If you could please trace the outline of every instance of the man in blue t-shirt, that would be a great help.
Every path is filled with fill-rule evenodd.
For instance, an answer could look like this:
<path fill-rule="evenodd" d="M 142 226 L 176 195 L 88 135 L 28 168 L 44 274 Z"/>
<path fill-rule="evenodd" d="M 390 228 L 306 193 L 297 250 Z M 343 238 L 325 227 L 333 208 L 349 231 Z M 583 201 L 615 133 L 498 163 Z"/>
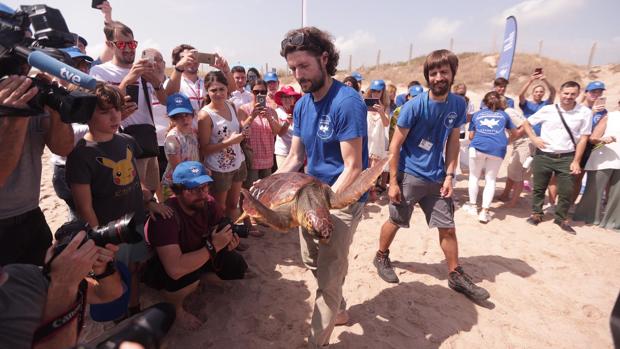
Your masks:
<path fill-rule="evenodd" d="M 431 228 L 438 227 L 440 241 L 449 269 L 448 281 L 451 288 L 475 300 L 486 300 L 490 294 L 484 289 L 474 284 L 458 263 L 458 248 L 454 220 L 454 205 L 452 199 L 453 190 L 452 181 L 459 153 L 459 129 L 466 121 L 467 106 L 463 98 L 449 92 L 457 71 L 458 57 L 448 50 L 437 50 L 428 55 L 424 64 L 424 73 L 429 89 L 408 102 L 402 108 L 390 146 L 390 182 L 388 194 L 390 199 L 389 212 L 390 217 L 382 226 L 380 235 L 379 248 L 374 259 L 374 263 L 381 278 L 388 282 L 395 283 L 399 281 L 391 265 L 389 257 L 389 247 L 399 228 L 408 228 L 415 203 L 419 203 L 425 214 L 427 223 Z"/>
<path fill-rule="evenodd" d="M 506 79 L 502 77 L 499 77 L 494 80 L 493 85 L 493 90 L 500 94 L 500 95 L 505 97 L 507 104 L 508 108 L 514 108 L 514 100 L 511 98 L 505 95 L 506 90 L 509 83 L 510 82 Z M 481 110 L 487 108 L 481 100 L 480 108 Z"/>
<path fill-rule="evenodd" d="M 395 98 L 395 103 L 397 107 L 399 107 L 403 105 L 411 98 L 416 97 L 410 93 L 404 93 L 399 95 Z M 410 92 L 412 87 L 415 86 L 421 86 L 420 82 L 416 80 L 410 81 L 407 87 L 409 92 Z"/>
<path fill-rule="evenodd" d="M 528 118 L 544 106 L 553 103 L 555 99 L 556 90 L 548 81 L 544 75 L 541 68 L 536 70 L 529 78 L 527 82 L 524 84 L 519 93 L 519 106 L 523 112 L 525 118 Z M 532 101 L 526 99 L 526 93 L 535 80 L 540 80 L 546 85 L 549 90 L 549 96 L 546 100 L 542 100 L 546 92 L 544 86 L 539 83 L 535 85 L 532 90 Z M 541 125 L 536 125 L 534 128 L 536 135 L 540 136 Z"/>
<path fill-rule="evenodd" d="M 339 193 L 347 189 L 368 165 L 367 124 L 366 120 L 367 109 L 359 94 L 353 89 L 332 78 L 335 74 L 339 55 L 329 35 L 314 27 L 305 27 L 288 32 L 281 46 L 281 53 L 305 94 L 296 104 L 294 111 L 293 134 L 290 152 L 283 165 L 277 172 L 288 172 L 297 171 L 307 158 L 307 173 L 332 187 L 333 192 Z M 342 298 L 342 288 L 348 267 L 348 254 L 353 235 L 361 218 L 366 194 L 359 201 L 342 210 L 331 210 L 331 217 L 334 229 L 329 241 L 319 241 L 301 227 L 300 232 L 300 245 L 303 263 L 314 273 L 318 285 L 308 342 L 311 349 L 328 345 L 334 325 L 347 323 L 346 304 Z"/>

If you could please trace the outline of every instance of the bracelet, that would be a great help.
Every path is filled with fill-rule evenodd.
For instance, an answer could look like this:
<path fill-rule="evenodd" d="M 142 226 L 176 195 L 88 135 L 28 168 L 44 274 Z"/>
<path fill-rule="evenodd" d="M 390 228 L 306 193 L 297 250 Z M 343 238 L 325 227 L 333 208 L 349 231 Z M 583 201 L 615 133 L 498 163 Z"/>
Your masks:
<path fill-rule="evenodd" d="M 210 259 L 214 259 L 217 253 L 217 252 L 214 246 L 211 242 L 209 237 L 205 239 L 205 246 L 210 255 Z"/>
<path fill-rule="evenodd" d="M 94 275 L 89 275 L 89 276 L 98 281 L 100 281 L 105 278 L 109 276 L 114 274 L 117 270 L 113 261 L 111 261 L 107 263 L 105 271 L 100 274 Z"/>
<path fill-rule="evenodd" d="M 179 68 L 175 66 L 175 70 L 180 73 L 183 73 L 184 71 L 184 70 Z"/>
<path fill-rule="evenodd" d="M 454 178 L 455 176 L 455 174 L 451 172 L 452 173 L 446 173 L 446 177 L 450 177 Z"/>

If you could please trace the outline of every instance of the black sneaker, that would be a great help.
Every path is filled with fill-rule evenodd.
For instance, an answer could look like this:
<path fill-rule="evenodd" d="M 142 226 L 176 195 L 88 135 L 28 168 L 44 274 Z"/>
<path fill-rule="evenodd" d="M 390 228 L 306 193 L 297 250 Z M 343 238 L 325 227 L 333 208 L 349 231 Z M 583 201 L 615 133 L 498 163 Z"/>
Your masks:
<path fill-rule="evenodd" d="M 554 224 L 558 225 L 563 231 L 572 235 L 576 235 L 576 232 L 568 223 L 555 220 L 554 219 Z"/>
<path fill-rule="evenodd" d="M 469 276 L 463 271 L 462 267 L 458 266 L 453 272 L 450 272 L 448 279 L 449 283 L 449 287 L 458 292 L 462 293 L 466 296 L 476 301 L 482 301 L 488 299 L 490 295 L 487 290 L 474 284 L 471 280 Z"/>
<path fill-rule="evenodd" d="M 391 264 L 389 256 L 389 250 L 383 253 L 378 251 L 373 261 L 374 266 L 375 266 L 380 277 L 385 281 L 389 283 L 398 283 L 399 280 Z"/>

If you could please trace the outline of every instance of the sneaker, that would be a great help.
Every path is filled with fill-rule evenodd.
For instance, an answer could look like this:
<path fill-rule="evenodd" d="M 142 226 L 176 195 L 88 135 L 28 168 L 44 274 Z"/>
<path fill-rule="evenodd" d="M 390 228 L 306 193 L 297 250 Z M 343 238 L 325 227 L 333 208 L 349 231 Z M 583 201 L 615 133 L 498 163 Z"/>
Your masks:
<path fill-rule="evenodd" d="M 482 301 L 488 299 L 490 295 L 487 290 L 474 284 L 469 276 L 463 271 L 462 267 L 458 266 L 454 271 L 450 272 L 448 277 L 449 287 L 454 290 L 463 294 L 469 298 L 478 301 Z"/>
<path fill-rule="evenodd" d="M 378 251 L 373 261 L 374 266 L 375 266 L 380 277 L 385 281 L 389 283 L 398 283 L 399 280 L 391 264 L 389 256 L 389 249 L 383 253 Z"/>
<path fill-rule="evenodd" d="M 467 203 L 465 203 L 462 207 L 466 214 L 467 214 L 474 217 L 478 215 L 477 208 L 475 204 Z"/>
<path fill-rule="evenodd" d="M 572 235 L 576 235 L 576 231 L 566 222 L 562 222 L 555 220 L 554 219 L 554 224 L 555 224 L 560 227 L 561 230 Z"/>
<path fill-rule="evenodd" d="M 482 209 L 479 214 L 478 217 L 479 222 L 484 224 L 488 223 L 490 219 L 490 215 L 488 211 L 489 210 Z"/>

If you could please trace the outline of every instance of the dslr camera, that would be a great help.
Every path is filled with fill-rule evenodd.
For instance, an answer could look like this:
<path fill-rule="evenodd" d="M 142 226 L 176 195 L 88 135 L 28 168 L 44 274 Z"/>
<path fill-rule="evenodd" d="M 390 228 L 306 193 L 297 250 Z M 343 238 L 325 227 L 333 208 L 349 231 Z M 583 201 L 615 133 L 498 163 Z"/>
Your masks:
<path fill-rule="evenodd" d="M 72 61 L 69 55 L 59 49 L 75 45 L 77 35 L 69 32 L 64 19 L 59 10 L 43 5 L 21 6 L 20 11 L 14 11 L 0 2 L 0 79 L 10 75 L 27 75 L 32 65 L 40 70 L 83 87 L 93 89 L 97 81 L 70 66 Z M 29 109 L 18 109 L 0 105 L 0 116 L 36 116 L 44 113 L 43 106 L 48 106 L 60 113 L 63 122 L 68 123 L 78 122 L 85 123 L 90 119 L 95 108 L 97 100 L 95 95 L 78 90 L 70 92 L 61 87 L 52 85 L 48 81 L 32 77 L 34 86 L 38 87 L 39 93 L 28 103 Z M 32 24 L 33 31 L 29 30 Z"/>

